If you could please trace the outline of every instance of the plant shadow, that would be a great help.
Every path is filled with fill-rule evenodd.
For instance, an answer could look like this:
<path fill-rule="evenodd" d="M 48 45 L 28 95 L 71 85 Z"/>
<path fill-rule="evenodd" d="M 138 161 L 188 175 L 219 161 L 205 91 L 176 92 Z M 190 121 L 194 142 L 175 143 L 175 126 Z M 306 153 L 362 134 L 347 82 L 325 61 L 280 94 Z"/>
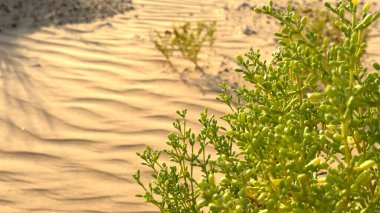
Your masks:
<path fill-rule="evenodd" d="M 194 69 L 188 68 L 184 69 L 179 75 L 182 82 L 188 86 L 192 86 L 198 88 L 203 94 L 212 93 L 217 93 L 221 91 L 219 86 L 223 83 L 227 83 L 230 88 L 234 89 L 238 88 L 239 84 L 239 78 L 236 73 L 232 73 L 231 68 L 226 68 L 222 69 L 215 74 L 209 73 L 206 71 L 210 68 L 206 66 L 204 67 L 198 67 Z"/>

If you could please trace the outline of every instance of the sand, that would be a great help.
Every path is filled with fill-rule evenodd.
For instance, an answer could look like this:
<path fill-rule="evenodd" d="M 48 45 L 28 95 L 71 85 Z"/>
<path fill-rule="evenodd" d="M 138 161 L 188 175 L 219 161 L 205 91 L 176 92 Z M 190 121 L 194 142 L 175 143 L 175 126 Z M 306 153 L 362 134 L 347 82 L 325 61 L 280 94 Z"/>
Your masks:
<path fill-rule="evenodd" d="M 224 0 L 133 0 L 134 9 L 124 13 L 110 11 L 105 17 L 95 15 L 84 21 L 55 17 L 50 23 L 44 19 L 40 22 L 17 22 L 17 26 L 12 27 L 12 21 L 0 21 L 2 32 L 0 36 L 0 174 L 0 212 L 86 212 L 90 213 L 123 212 L 158 212 L 155 208 L 133 195 L 142 192 L 131 176 L 140 166 L 140 161 L 135 154 L 147 145 L 164 149 L 167 134 L 173 130 L 171 124 L 175 118 L 175 110 L 187 108 L 189 112 L 189 123 L 195 129 L 199 129 L 198 115 L 206 105 L 210 113 L 219 116 L 228 111 L 228 107 L 215 100 L 218 90 L 217 84 L 226 80 L 232 87 L 241 83 L 240 76 L 232 71 L 236 66 L 235 57 L 248 51 L 250 47 L 262 49 L 264 57 L 269 57 L 276 46 L 272 34 L 278 27 L 274 20 L 254 14 L 250 9 L 254 4 L 248 1 Z M 186 21 L 217 20 L 217 40 L 214 49 L 205 48 L 202 52 L 200 64 L 204 69 L 204 73 L 195 71 L 192 65 L 177 55 L 173 61 L 178 70 L 172 70 L 152 44 L 150 36 L 153 30 L 164 30 L 176 23 Z M 380 32 L 378 28 L 371 33 L 368 61 L 379 60 Z M 40 9 L 48 10 L 47 6 L 40 5 Z"/>

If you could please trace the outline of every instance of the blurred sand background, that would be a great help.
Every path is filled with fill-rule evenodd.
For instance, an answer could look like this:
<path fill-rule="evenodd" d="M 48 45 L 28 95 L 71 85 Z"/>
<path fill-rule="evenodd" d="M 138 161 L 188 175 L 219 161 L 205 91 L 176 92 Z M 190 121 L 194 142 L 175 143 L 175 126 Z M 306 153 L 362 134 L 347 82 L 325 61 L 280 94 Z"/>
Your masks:
<path fill-rule="evenodd" d="M 146 145 L 164 149 L 167 134 L 171 132 L 176 110 L 187 108 L 189 112 L 189 122 L 195 130 L 201 127 L 197 122 L 199 113 L 207 106 L 210 113 L 219 116 L 228 111 L 227 107 L 215 100 L 219 83 L 226 81 L 233 87 L 240 83 L 239 74 L 232 72 L 236 66 L 235 57 L 248 51 L 250 47 L 262 49 L 263 56 L 268 58 L 275 47 L 273 32 L 280 27 L 274 20 L 253 13 L 251 9 L 258 1 L 228 0 L 133 0 L 133 2 L 112 0 L 28 0 L 24 1 L 0 0 L 0 212 L 84 212 L 88 213 L 157 212 L 155 208 L 133 196 L 141 191 L 131 176 L 140 167 L 140 161 L 135 153 L 143 150 Z M 213 20 L 217 21 L 217 40 L 214 48 L 203 48 L 200 64 L 206 73 L 196 72 L 190 63 L 177 56 L 173 61 L 178 71 L 173 71 L 155 48 L 150 38 L 152 31 L 170 29 L 174 22 Z M 380 30 L 377 26 L 371 33 L 367 62 L 380 59 Z"/>

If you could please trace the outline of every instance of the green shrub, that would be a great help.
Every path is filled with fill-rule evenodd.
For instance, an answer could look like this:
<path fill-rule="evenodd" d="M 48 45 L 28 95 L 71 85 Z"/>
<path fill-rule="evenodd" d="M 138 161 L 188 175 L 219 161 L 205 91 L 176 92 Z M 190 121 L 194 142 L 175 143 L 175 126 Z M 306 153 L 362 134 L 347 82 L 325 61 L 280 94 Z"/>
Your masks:
<path fill-rule="evenodd" d="M 173 31 L 166 31 L 163 35 L 156 31 L 156 38 L 153 39 L 155 46 L 164 56 L 171 65 L 170 57 L 173 55 L 174 47 L 178 49 L 184 58 L 192 62 L 196 67 L 196 68 L 200 68 L 198 63 L 199 61 L 199 54 L 201 50 L 205 43 L 209 43 L 210 47 L 213 46 L 216 39 L 215 33 L 216 31 L 216 23 L 215 21 L 208 23 L 204 21 L 196 22 L 195 26 L 189 22 L 184 23 L 183 25 L 175 26 L 173 27 Z"/>
<path fill-rule="evenodd" d="M 330 13 L 330 10 L 324 7 L 319 6 L 320 3 L 316 1 L 310 1 L 304 0 L 294 7 L 294 10 L 298 12 L 302 16 L 307 16 L 309 19 L 309 23 L 306 30 L 316 32 L 320 36 L 326 37 L 335 42 L 341 42 L 344 38 L 343 34 L 335 24 L 335 22 L 339 20 L 339 18 Z M 304 7 L 305 4 L 309 4 L 309 7 L 307 8 Z"/>
<path fill-rule="evenodd" d="M 174 28 L 174 33 L 175 37 L 173 41 L 178 48 L 184 58 L 191 61 L 198 69 L 199 67 L 198 63 L 199 59 L 198 57 L 204 43 L 208 42 L 211 47 L 214 43 L 216 38 L 215 36 L 216 28 L 216 23 L 215 21 L 208 24 L 204 22 L 197 22 L 196 26 L 192 27 L 190 23 L 188 22 L 181 26 Z"/>
<path fill-rule="evenodd" d="M 173 36 L 172 32 L 168 31 L 165 31 L 162 35 L 160 32 L 156 31 L 154 31 L 155 35 L 155 38 L 152 38 L 152 40 L 156 48 L 165 58 L 172 67 L 172 63 L 170 59 L 170 58 L 173 54 L 173 46 L 174 48 L 173 40 Z"/>
<path fill-rule="evenodd" d="M 372 68 L 364 67 L 361 63 L 362 53 L 366 45 L 363 39 L 363 31 L 380 17 L 380 12 L 373 15 L 367 13 L 368 5 L 360 9 L 364 11 L 363 15 L 357 16 L 357 1 L 339 1 L 336 7 L 324 4 L 339 20 L 337 24 L 344 37 L 342 42 L 329 40 L 312 32 L 307 31 L 307 18 L 298 16 L 289 6 L 283 11 L 273 8 L 271 0 L 268 5 L 256 9 L 257 12 L 269 15 L 279 20 L 283 25 L 281 32 L 275 34 L 279 39 L 279 48 L 273 55 L 273 59 L 269 62 L 260 59 L 260 52 L 252 50 L 243 57 L 237 57 L 242 67 L 236 71 L 243 73 L 245 80 L 253 85 L 249 88 L 244 87 L 234 90 L 234 95 L 229 94 L 226 84 L 222 85 L 222 92 L 218 98 L 231 108 L 231 112 L 221 118 L 229 124 L 224 128 L 213 116 L 207 117 L 207 110 L 201 114 L 200 121 L 203 127 L 197 135 L 186 126 L 185 111 L 178 112 L 181 118 L 174 123 L 177 132 L 169 135 L 168 149 L 164 151 L 171 161 L 167 164 L 159 161 L 161 151 L 154 151 L 149 147 L 139 155 L 143 160 L 143 164 L 151 168 L 153 180 L 146 187 L 140 179 L 140 170 L 133 176 L 145 190 L 145 194 L 139 196 L 159 207 L 162 212 L 261 212 L 377 212 L 380 208 L 380 64 L 374 63 Z M 232 102 L 232 97 L 237 98 L 237 107 Z M 208 147 L 214 149 L 212 153 L 207 152 Z"/>
<path fill-rule="evenodd" d="M 309 0 L 304 0 L 298 3 L 295 7 L 294 5 L 294 10 L 298 12 L 300 16 L 307 16 L 309 19 L 309 23 L 306 30 L 314 32 L 320 36 L 327 38 L 332 41 L 337 42 L 343 42 L 344 36 L 342 32 L 336 24 L 339 23 L 339 17 L 335 16 L 328 8 L 319 6 L 320 2 L 316 0 L 311 1 Z M 362 40 L 367 42 L 369 33 L 368 30 L 363 30 L 362 35 Z M 362 16 L 366 11 L 357 11 L 359 12 L 358 16 Z M 303 6 L 307 4 L 309 6 L 306 8 Z"/>

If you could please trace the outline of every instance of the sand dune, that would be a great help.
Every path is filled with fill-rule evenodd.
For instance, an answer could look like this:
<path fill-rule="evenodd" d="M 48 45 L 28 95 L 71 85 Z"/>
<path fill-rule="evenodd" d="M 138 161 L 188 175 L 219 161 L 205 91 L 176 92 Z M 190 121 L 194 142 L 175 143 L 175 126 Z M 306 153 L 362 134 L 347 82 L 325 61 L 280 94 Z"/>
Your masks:
<path fill-rule="evenodd" d="M 148 145 L 158 148 L 165 148 L 166 135 L 173 130 L 171 123 L 175 119 L 175 110 L 189 108 L 189 123 L 196 129 L 201 128 L 197 121 L 198 115 L 207 105 L 209 112 L 218 116 L 228 111 L 227 107 L 215 100 L 220 82 L 227 81 L 232 87 L 240 83 L 239 75 L 231 71 L 236 67 L 235 56 L 245 53 L 251 47 L 263 49 L 263 57 L 268 57 L 275 43 L 271 35 L 278 27 L 273 20 L 253 14 L 249 6 L 241 6 L 244 1 L 224 0 L 133 0 L 134 10 L 101 20 L 97 19 L 103 17 L 91 16 L 88 21 L 57 23 L 57 20 L 32 27 L 21 27 L 11 30 L 7 27 L 11 22 L 4 24 L 0 36 L 0 76 L 0 212 L 86 212 L 90 213 L 125 212 L 158 212 L 155 208 L 134 197 L 135 193 L 141 193 L 139 186 L 135 184 L 131 175 L 140 167 L 138 157 L 134 154 Z M 217 20 L 217 41 L 213 49 L 205 48 L 201 56 L 201 65 L 206 73 L 196 72 L 190 63 L 176 56 L 174 61 L 177 71 L 171 69 L 151 42 L 150 35 L 153 30 L 164 30 L 176 23 L 186 21 Z M 380 30 L 371 31 L 371 45 L 368 51 L 370 61 L 379 57 L 377 50 L 380 44 Z"/>

